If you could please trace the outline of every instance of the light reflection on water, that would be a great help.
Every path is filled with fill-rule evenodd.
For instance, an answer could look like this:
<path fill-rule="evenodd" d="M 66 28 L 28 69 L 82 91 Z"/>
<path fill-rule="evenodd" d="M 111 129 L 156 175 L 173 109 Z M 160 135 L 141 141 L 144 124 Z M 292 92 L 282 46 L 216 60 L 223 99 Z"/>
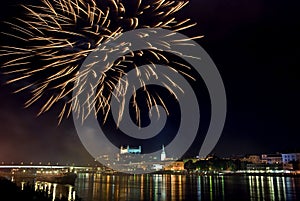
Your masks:
<path fill-rule="evenodd" d="M 251 201 L 258 200 L 268 200 L 272 201 L 279 200 L 295 200 L 300 199 L 300 178 L 286 177 L 252 176 L 208 176 L 186 175 L 171 175 L 167 174 L 163 175 L 112 175 L 90 174 L 80 174 L 77 179 L 75 188 L 79 196 L 86 201 L 122 200 L 126 201 L 151 200 L 157 201 L 164 200 L 168 201 L 199 200 L 247 200 Z"/>
<path fill-rule="evenodd" d="M 54 199 L 56 198 L 60 198 L 60 199 L 64 198 L 69 201 L 71 201 L 75 200 L 75 192 L 76 194 L 74 187 L 70 185 L 61 185 L 54 183 L 44 182 L 36 181 L 34 185 L 35 190 L 43 191 L 47 193 L 49 197 L 52 197 L 52 201 L 56 200 Z"/>
<path fill-rule="evenodd" d="M 300 177 L 246 176 L 208 176 L 158 174 L 154 175 L 107 175 L 97 174 L 79 173 L 75 185 L 76 186 L 67 185 L 63 185 L 44 182 L 35 182 L 35 190 L 42 190 L 55 197 L 65 197 L 70 201 L 74 200 L 76 194 L 84 201 L 111 201 L 115 200 L 122 201 L 139 201 L 143 200 L 164 201 L 195 201 L 218 200 L 247 200 L 251 201 L 262 200 L 277 201 L 285 200 L 287 201 L 300 200 Z M 21 182 L 18 184 L 23 188 L 26 182 Z"/>
<path fill-rule="evenodd" d="M 75 187 L 71 185 L 65 184 L 64 185 L 55 183 L 46 182 L 40 181 L 36 181 L 35 179 L 31 178 L 15 177 L 11 177 L 11 181 L 16 183 L 17 185 L 21 187 L 21 190 L 23 190 L 27 187 L 31 188 L 32 186 L 35 191 L 40 191 L 45 192 L 48 196 L 52 198 L 52 201 L 55 201 L 55 198 L 58 198 L 70 201 L 74 201 L 76 196 L 76 194 Z"/>
<path fill-rule="evenodd" d="M 288 177 L 276 177 L 266 176 L 268 177 L 260 176 L 248 176 L 250 195 L 251 201 L 254 200 L 268 200 L 272 201 L 279 200 L 299 200 L 300 196 L 299 192 L 300 190 L 300 178 Z"/>

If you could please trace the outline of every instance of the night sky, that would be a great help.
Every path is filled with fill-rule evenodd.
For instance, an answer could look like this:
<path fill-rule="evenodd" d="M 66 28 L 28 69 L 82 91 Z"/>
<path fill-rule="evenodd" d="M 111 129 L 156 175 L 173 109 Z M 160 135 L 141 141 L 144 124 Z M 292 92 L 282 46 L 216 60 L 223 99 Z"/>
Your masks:
<path fill-rule="evenodd" d="M 218 144 L 212 152 L 220 156 L 227 156 L 239 154 L 285 152 L 300 151 L 300 134 L 299 130 L 300 98 L 299 60 L 300 56 L 300 19 L 299 14 L 300 2 L 295 0 L 193 0 L 181 13 L 199 24 L 190 32 L 185 33 L 191 36 L 203 34 L 205 37 L 197 41 L 209 54 L 216 64 L 223 79 L 227 95 L 228 111 L 224 130 Z M 58 111 L 55 107 L 50 111 L 36 118 L 39 108 L 39 104 L 24 110 L 23 105 L 27 97 L 23 94 L 12 94 L 14 86 L 4 84 L 5 77 L 1 74 L 0 99 L 0 162 L 39 162 L 87 164 L 92 163 L 93 159 L 84 148 L 77 135 L 71 118 L 63 120 L 62 124 L 57 127 L 57 117 Z M 0 14 L 1 21 L 11 19 L 17 11 L 16 6 L 8 6 L 6 2 L 1 2 Z M 16 0 L 9 1 L 9 5 L 17 5 Z M 29 2 L 24 0 L 17 0 L 24 3 Z M 1 26 L 1 32 L 5 31 Z"/>

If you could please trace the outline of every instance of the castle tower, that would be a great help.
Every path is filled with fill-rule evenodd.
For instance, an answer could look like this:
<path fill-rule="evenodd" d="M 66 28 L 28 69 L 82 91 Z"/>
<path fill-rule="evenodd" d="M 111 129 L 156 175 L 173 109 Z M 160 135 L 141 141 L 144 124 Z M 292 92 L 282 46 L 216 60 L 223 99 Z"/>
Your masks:
<path fill-rule="evenodd" d="M 161 161 L 164 161 L 166 159 L 166 155 L 164 145 L 162 145 L 162 150 L 161 157 Z"/>

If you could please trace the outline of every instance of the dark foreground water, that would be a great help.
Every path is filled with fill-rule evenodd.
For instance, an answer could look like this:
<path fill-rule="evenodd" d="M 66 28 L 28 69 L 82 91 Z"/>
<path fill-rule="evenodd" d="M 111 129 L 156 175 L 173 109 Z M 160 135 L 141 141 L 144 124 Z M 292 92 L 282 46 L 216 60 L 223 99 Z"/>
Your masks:
<path fill-rule="evenodd" d="M 54 184 L 41 182 L 36 182 L 36 188 L 43 188 L 47 187 L 49 194 L 53 194 L 59 197 L 63 196 L 71 200 L 77 195 L 84 201 L 143 201 L 141 200 L 150 201 L 150 200 L 157 201 L 174 201 L 193 201 L 220 200 L 233 201 L 237 200 L 242 201 L 251 200 L 271 200 L 269 201 L 278 200 L 278 201 L 285 200 L 300 200 L 300 177 L 284 177 L 262 176 L 207 176 L 185 175 L 114 175 L 88 174 L 79 174 L 75 186 Z"/>

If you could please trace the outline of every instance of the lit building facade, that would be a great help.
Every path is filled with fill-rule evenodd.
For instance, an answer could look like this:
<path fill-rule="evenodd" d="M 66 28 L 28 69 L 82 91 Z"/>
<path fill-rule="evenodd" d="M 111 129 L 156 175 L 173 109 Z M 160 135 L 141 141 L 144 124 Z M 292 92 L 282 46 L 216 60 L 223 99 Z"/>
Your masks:
<path fill-rule="evenodd" d="M 286 154 L 282 154 L 282 163 L 285 163 L 283 164 L 295 161 L 300 161 L 300 153 L 288 153 Z"/>
<path fill-rule="evenodd" d="M 242 158 L 241 161 L 244 161 L 249 162 L 255 164 L 261 163 L 261 160 L 259 155 L 250 155 L 250 156 Z"/>
<path fill-rule="evenodd" d="M 184 168 L 184 162 L 182 161 L 175 161 L 177 162 L 173 162 L 169 164 L 166 165 L 166 167 L 165 165 L 163 169 L 166 171 L 182 171 L 186 170 Z"/>
<path fill-rule="evenodd" d="M 141 146 L 140 146 L 137 148 L 133 148 L 128 145 L 125 147 L 121 146 L 120 150 L 120 154 L 141 154 L 142 150 L 141 151 Z"/>
<path fill-rule="evenodd" d="M 262 163 L 271 164 L 281 164 L 282 162 L 282 154 L 276 153 L 278 154 L 262 154 L 262 159 L 261 157 Z"/>
<path fill-rule="evenodd" d="M 162 146 L 162 150 L 161 157 L 161 161 L 167 160 L 166 159 L 166 154 L 165 149 L 163 144 Z"/>

